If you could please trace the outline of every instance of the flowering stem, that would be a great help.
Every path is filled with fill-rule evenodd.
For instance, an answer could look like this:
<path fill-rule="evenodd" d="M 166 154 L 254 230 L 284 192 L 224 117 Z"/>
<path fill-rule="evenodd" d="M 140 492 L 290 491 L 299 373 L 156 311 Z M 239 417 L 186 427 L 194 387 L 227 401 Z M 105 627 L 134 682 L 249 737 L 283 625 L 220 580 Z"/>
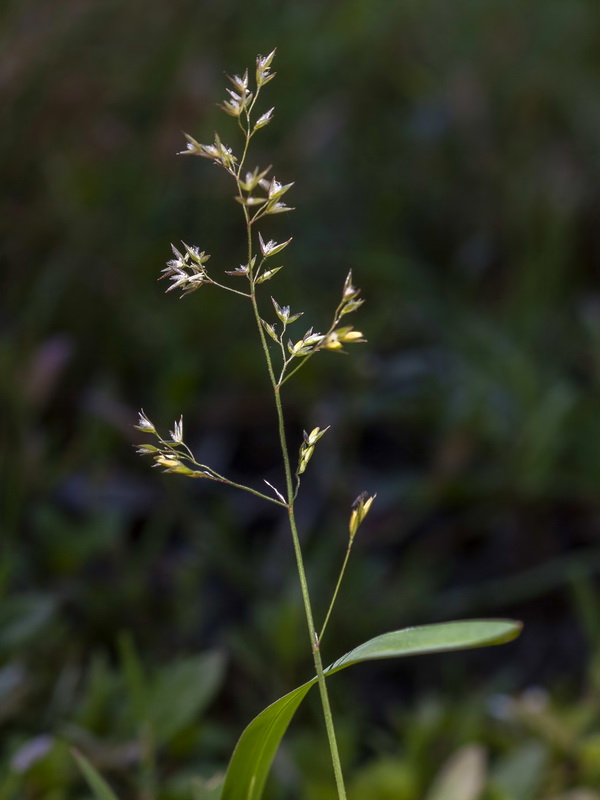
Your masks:
<path fill-rule="evenodd" d="M 179 460 L 184 460 L 203 471 L 203 474 L 199 474 L 191 475 L 190 477 L 213 480 L 250 493 L 262 499 L 287 508 L 287 504 L 281 500 L 272 497 L 264 493 L 243 484 L 238 483 L 222 475 L 211 467 L 200 463 L 196 460 L 188 446 L 183 442 L 172 443 L 165 441 L 158 433 L 156 435 L 159 441 L 166 448 Z M 182 447 L 187 451 L 183 453 L 176 449 L 178 446 Z"/>
<path fill-rule="evenodd" d="M 282 358 L 282 372 L 277 379 L 257 302 L 256 287 L 265 258 L 277 251 L 269 250 L 260 239 L 263 258 L 256 269 L 253 257 L 253 224 L 267 214 L 291 210 L 279 202 L 279 197 L 292 185 L 282 186 L 273 179 L 268 189 L 268 198 L 256 198 L 251 195 L 252 188 L 258 185 L 264 186 L 264 176 L 268 170 L 260 174 L 251 172 L 243 181 L 242 172 L 253 133 L 267 123 L 273 108 L 252 125 L 251 114 L 262 86 L 272 78 L 269 69 L 275 50 L 269 56 L 257 58 L 256 90 L 251 100 L 248 94 L 248 73 L 232 79 L 237 92 L 230 91 L 231 99 L 225 102 L 225 110 L 237 118 L 238 125 L 244 137 L 242 155 L 238 162 L 229 148 L 224 147 L 215 133 L 215 145 L 205 146 L 188 137 L 188 151 L 215 160 L 233 177 L 244 216 L 247 240 L 247 265 L 242 270 L 248 279 L 249 293 L 223 286 L 210 279 L 203 280 L 250 299 L 275 400 L 279 438 L 285 474 L 286 499 L 275 490 L 278 500 L 257 491 L 230 481 L 212 470 L 207 471 L 206 477 L 243 489 L 286 508 L 289 522 L 306 619 L 318 684 L 339 800 L 346 800 L 346 793 L 320 649 L 320 638 L 315 627 L 306 573 L 295 516 L 295 502 L 299 484 L 294 487 L 294 477 L 291 466 L 285 431 L 284 417 L 280 391 L 281 385 L 307 361 L 312 353 L 306 355 L 288 376 L 284 377 L 291 360 L 287 358 L 281 335 L 279 339 Z M 285 330 L 288 321 L 289 307 L 284 316 L 275 302 L 276 310 Z M 329 336 L 339 319 L 344 300 L 336 311 L 333 327 L 329 331 Z M 326 620 L 328 620 L 339 586 L 339 581 Z M 203 254 L 198 254 L 195 260 L 201 268 Z M 257 204 L 264 204 L 252 213 L 248 207 Z M 185 458 L 195 463 L 190 452 Z M 177 273 L 174 278 L 179 282 L 183 279 Z M 271 333 L 275 330 L 267 325 L 267 330 Z M 267 276 L 262 274 L 260 282 Z M 175 255 L 182 261 L 176 250 Z"/>
<path fill-rule="evenodd" d="M 315 353 L 311 353 L 306 355 L 294 369 L 285 376 L 285 369 L 289 361 L 285 363 L 282 372 L 281 377 L 279 382 L 279 386 L 283 386 L 283 384 L 287 382 L 307 361 Z"/>
<path fill-rule="evenodd" d="M 279 500 L 245 485 L 240 484 L 223 477 L 215 477 L 209 478 L 218 482 L 223 483 L 235 488 L 248 492 L 262 499 L 286 508 L 286 504 Z"/>
<path fill-rule="evenodd" d="M 277 415 L 280 444 L 284 464 L 289 521 L 306 618 L 320 694 L 339 800 L 346 800 L 345 786 L 329 698 L 320 650 L 320 640 L 315 627 L 304 563 L 295 517 L 295 493 L 285 431 L 283 410 L 280 393 L 280 387 L 276 379 L 271 358 L 261 320 L 256 299 L 255 288 L 252 284 L 251 301 L 274 395 Z M 248 241 L 248 263 L 250 263 L 252 255 L 251 227 L 247 221 Z"/>
<path fill-rule="evenodd" d="M 262 270 L 266 260 L 286 247 L 292 239 L 281 243 L 263 240 L 261 233 L 257 233 L 262 257 L 253 254 L 254 224 L 268 215 L 292 211 L 281 199 L 294 183 L 282 184 L 274 178 L 265 179 L 271 168 L 260 171 L 258 167 L 242 176 L 251 140 L 256 132 L 270 122 L 274 107 L 261 115 L 253 123 L 252 113 L 262 87 L 275 76 L 269 71 L 275 54 L 275 49 L 267 56 L 257 56 L 255 91 L 249 88 L 249 71 L 229 78 L 236 91 L 228 89 L 229 97 L 220 108 L 235 118 L 243 137 L 242 153 L 239 160 L 215 132 L 214 144 L 204 145 L 185 133 L 188 148 L 180 154 L 204 157 L 220 166 L 234 179 L 245 222 L 247 242 L 247 263 L 227 273 L 234 276 L 246 276 L 249 291 L 242 291 L 211 279 L 204 265 L 211 256 L 184 243 L 183 254 L 172 244 L 174 257 L 161 272 L 173 282 L 168 291 L 179 287 L 185 296 L 203 285 L 213 285 L 245 298 L 251 303 L 274 397 L 279 439 L 285 475 L 285 493 L 265 481 L 276 497 L 232 481 L 209 467 L 199 463 L 183 440 L 182 418 L 176 423 L 170 440 L 162 439 L 142 410 L 137 429 L 157 436 L 160 446 L 141 446 L 138 452 L 152 455 L 156 466 L 162 466 L 165 471 L 218 482 L 243 490 L 286 509 L 288 517 L 299 580 L 339 800 L 346 800 L 345 787 L 321 654 L 321 641 L 333 610 L 347 565 L 354 535 L 374 498 L 362 493 L 354 504 L 350 524 L 350 541 L 320 635 L 315 626 L 303 556 L 295 517 L 295 503 L 300 486 L 300 478 L 313 452 L 315 443 L 327 429 L 314 428 L 310 435 L 305 433 L 297 471 L 293 474 L 286 437 L 281 388 L 316 352 L 324 350 L 343 352 L 343 344 L 365 341 L 361 332 L 340 323 L 344 315 L 356 310 L 363 302 L 358 296 L 361 292 L 352 285 L 352 272 L 348 272 L 341 300 L 335 311 L 332 324 L 325 334 L 315 333 L 311 327 L 298 342 L 283 344 L 288 325 L 296 321 L 302 314 L 291 314 L 289 305 L 281 306 L 272 298 L 276 314 L 282 327 L 278 335 L 276 327 L 260 317 L 257 299 L 257 285 L 271 279 L 282 267 Z M 277 378 L 266 335 L 278 343 L 281 357 L 281 372 Z M 150 794 L 145 800 L 155 800 Z"/>
<path fill-rule="evenodd" d="M 288 505 L 288 516 L 307 623 L 320 694 L 339 800 L 346 800 L 345 786 L 331 709 L 320 650 L 320 638 L 317 633 L 314 621 L 303 557 L 296 524 L 294 506 L 295 494 L 285 432 L 283 411 L 279 385 L 277 384 L 267 343 L 260 319 L 254 290 L 252 296 L 252 303 L 264 353 L 273 389 L 277 414 L 280 443 L 284 464 Z"/>
<path fill-rule="evenodd" d="M 249 298 L 250 296 L 248 293 L 240 291 L 217 282 L 210 278 L 210 284 L 226 290 L 232 293 L 234 293 L 244 297 Z"/>
<path fill-rule="evenodd" d="M 345 556 L 331 601 L 320 633 L 318 638 L 322 641 L 327 625 L 337 598 L 338 593 L 343 579 L 350 555 L 352 546 L 352 539 L 350 539 Z"/>
<path fill-rule="evenodd" d="M 346 800 L 346 795 L 343 776 L 329 699 L 320 651 L 320 643 L 314 621 L 303 557 L 296 524 L 294 506 L 296 493 L 293 486 L 293 480 L 285 432 L 283 409 L 280 394 L 280 382 L 276 378 L 256 299 L 256 278 L 249 275 L 251 289 L 250 298 L 274 396 L 277 416 L 279 437 L 285 472 L 288 515 L 305 613 L 317 677 L 339 800 Z M 252 223 L 254 219 L 250 215 L 246 206 L 242 205 L 246 225 L 247 243 L 247 263 L 251 267 L 253 246 L 252 239 Z M 250 130 L 250 120 L 248 119 L 245 145 L 235 178 L 239 196 L 243 197 L 240 182 L 241 172 L 246 156 L 251 135 Z"/>

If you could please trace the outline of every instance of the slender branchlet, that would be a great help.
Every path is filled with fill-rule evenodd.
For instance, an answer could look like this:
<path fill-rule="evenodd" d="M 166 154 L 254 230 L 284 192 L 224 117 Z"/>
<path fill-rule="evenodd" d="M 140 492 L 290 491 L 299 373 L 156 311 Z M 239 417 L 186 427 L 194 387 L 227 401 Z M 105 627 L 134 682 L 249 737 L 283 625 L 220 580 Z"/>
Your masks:
<path fill-rule="evenodd" d="M 235 482 L 197 460 L 184 440 L 182 417 L 175 423 L 167 438 L 163 438 L 142 410 L 136 428 L 154 438 L 155 444 L 141 444 L 138 453 L 151 456 L 156 466 L 169 473 L 215 481 L 247 492 L 284 508 L 287 512 L 306 617 L 310 643 L 316 670 L 339 800 L 345 800 L 346 794 L 320 651 L 323 637 L 339 591 L 355 536 L 376 496 L 363 492 L 352 505 L 346 553 L 320 633 L 315 624 L 295 515 L 295 506 L 302 479 L 319 441 L 329 428 L 316 427 L 304 435 L 299 447 L 298 464 L 293 472 L 286 435 L 281 389 L 315 354 L 323 352 L 342 353 L 346 346 L 365 342 L 363 334 L 346 323 L 346 318 L 364 303 L 349 271 L 344 283 L 340 300 L 326 329 L 321 333 L 311 328 L 299 337 L 288 330 L 303 314 L 270 295 L 270 302 L 262 297 L 263 285 L 275 278 L 283 267 L 279 256 L 293 239 L 278 242 L 263 235 L 267 217 L 292 211 L 286 196 L 294 184 L 280 181 L 271 174 L 271 167 L 246 167 L 252 138 L 274 119 L 274 107 L 260 113 L 256 107 L 261 91 L 276 75 L 270 70 L 276 53 L 274 49 L 268 56 L 257 56 L 253 81 L 247 69 L 242 75 L 227 76 L 233 88 L 227 88 L 227 97 L 219 107 L 235 120 L 242 140 L 238 155 L 215 134 L 212 144 L 202 144 L 186 133 L 187 146 L 180 154 L 209 159 L 229 175 L 235 186 L 234 200 L 242 210 L 246 245 L 243 263 L 237 266 L 225 265 L 219 278 L 207 266 L 210 256 L 198 247 L 183 243 L 179 248 L 172 245 L 173 256 L 161 272 L 171 283 L 167 291 L 180 290 L 181 298 L 203 287 L 214 287 L 240 296 L 250 304 L 273 393 L 286 487 L 282 491 L 266 481 L 270 494 Z"/>

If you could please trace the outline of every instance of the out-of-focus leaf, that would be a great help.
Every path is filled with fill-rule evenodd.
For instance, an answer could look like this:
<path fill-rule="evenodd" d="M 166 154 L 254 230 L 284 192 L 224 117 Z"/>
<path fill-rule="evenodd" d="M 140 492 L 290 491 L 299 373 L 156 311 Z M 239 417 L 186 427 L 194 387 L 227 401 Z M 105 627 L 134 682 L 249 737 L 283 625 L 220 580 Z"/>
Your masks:
<path fill-rule="evenodd" d="M 57 605 L 55 598 L 50 595 L 42 594 L 29 594 L 4 598 L 0 604 L 0 650 L 7 650 L 24 644 L 38 635 L 49 622 L 55 614 Z"/>
<path fill-rule="evenodd" d="M 581 769 L 583 781 L 589 785 L 594 786 L 600 786 L 600 733 L 590 733 L 579 740 L 576 750 L 576 759 Z"/>
<path fill-rule="evenodd" d="M 224 666 L 224 658 L 221 652 L 212 652 L 176 661 L 161 670 L 153 687 L 148 714 L 158 743 L 165 744 L 184 727 L 191 722 L 202 712 L 215 695 L 222 681 Z"/>
<path fill-rule="evenodd" d="M 0 669 L 0 723 L 7 719 L 18 714 L 20 707 L 28 693 L 28 675 L 23 665 L 16 662 L 10 662 Z"/>
<path fill-rule="evenodd" d="M 192 782 L 192 800 L 220 800 L 223 786 L 224 775 L 217 775 L 210 779 L 200 778 L 195 778 Z"/>
<path fill-rule="evenodd" d="M 497 786 L 512 800 L 530 800 L 535 797 L 544 773 L 548 759 L 548 749 L 536 741 L 531 741 L 524 744 L 521 748 L 510 754 L 498 765 L 493 775 L 493 784 Z"/>
<path fill-rule="evenodd" d="M 93 792 L 96 800 L 119 800 L 106 782 L 92 765 L 82 754 L 75 750 L 72 750 L 73 755 L 90 788 Z"/>
<path fill-rule="evenodd" d="M 374 800 L 412 800 L 418 796 L 418 780 L 416 764 L 412 764 L 405 760 L 388 756 L 378 758 L 361 769 L 352 779 L 347 788 L 348 792 L 348 800 L 363 800 L 367 798 Z"/>
<path fill-rule="evenodd" d="M 452 755 L 437 775 L 429 792 L 426 796 L 426 800 L 478 800 L 484 788 L 486 777 L 486 753 L 484 748 L 478 745 L 467 745 Z"/>
<path fill-rule="evenodd" d="M 133 705 L 134 715 L 138 724 L 146 721 L 148 710 L 148 684 L 146 676 L 132 637 L 129 633 L 121 633 L 118 643 L 126 686 Z"/>

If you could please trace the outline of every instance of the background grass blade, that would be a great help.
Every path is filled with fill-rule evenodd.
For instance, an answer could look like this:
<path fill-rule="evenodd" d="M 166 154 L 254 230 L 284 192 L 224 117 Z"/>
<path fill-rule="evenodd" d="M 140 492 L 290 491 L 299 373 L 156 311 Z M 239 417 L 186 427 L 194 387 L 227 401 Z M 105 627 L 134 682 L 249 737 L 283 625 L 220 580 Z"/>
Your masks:
<path fill-rule="evenodd" d="M 480 647 L 501 644 L 516 638 L 523 627 L 518 621 L 500 620 L 471 620 L 414 627 L 387 633 L 366 642 L 344 655 L 325 670 L 326 674 L 332 674 L 353 664 L 372 660 Z M 231 759 L 223 788 L 221 800 L 260 800 L 272 761 L 281 740 L 298 707 L 317 679 L 313 678 L 266 708 L 247 726 L 239 740 Z"/>
<path fill-rule="evenodd" d="M 76 750 L 74 748 L 72 751 L 74 757 L 90 788 L 93 792 L 96 800 L 119 800 L 106 782 L 88 760 Z"/>

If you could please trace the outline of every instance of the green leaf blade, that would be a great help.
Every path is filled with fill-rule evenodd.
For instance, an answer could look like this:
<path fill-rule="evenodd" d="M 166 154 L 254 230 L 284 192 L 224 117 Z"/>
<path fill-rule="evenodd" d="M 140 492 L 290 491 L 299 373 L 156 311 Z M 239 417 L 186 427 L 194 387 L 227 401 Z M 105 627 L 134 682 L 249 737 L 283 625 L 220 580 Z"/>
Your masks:
<path fill-rule="evenodd" d="M 506 643 L 516 638 L 522 629 L 522 624 L 511 620 L 493 619 L 489 620 L 470 620 L 435 624 L 404 629 L 384 634 L 361 644 L 326 668 L 325 673 L 329 676 L 349 666 L 365 661 L 474 648 Z M 244 730 L 233 753 L 225 779 L 221 800 L 260 800 L 275 753 L 298 707 L 317 679 L 313 678 L 263 710 Z"/>
<path fill-rule="evenodd" d="M 240 738 L 230 761 L 222 791 L 221 800 L 258 800 L 262 795 L 270 767 L 278 747 L 297 709 L 307 693 L 318 679 L 314 678 L 278 700 L 262 711 L 246 728 Z"/>
<path fill-rule="evenodd" d="M 515 639 L 521 631 L 523 624 L 510 620 L 493 619 L 489 620 L 471 620 L 448 622 L 403 629 L 383 634 L 360 645 L 344 655 L 325 670 L 326 674 L 332 674 L 351 665 L 365 661 L 445 652 L 503 644 Z"/>

